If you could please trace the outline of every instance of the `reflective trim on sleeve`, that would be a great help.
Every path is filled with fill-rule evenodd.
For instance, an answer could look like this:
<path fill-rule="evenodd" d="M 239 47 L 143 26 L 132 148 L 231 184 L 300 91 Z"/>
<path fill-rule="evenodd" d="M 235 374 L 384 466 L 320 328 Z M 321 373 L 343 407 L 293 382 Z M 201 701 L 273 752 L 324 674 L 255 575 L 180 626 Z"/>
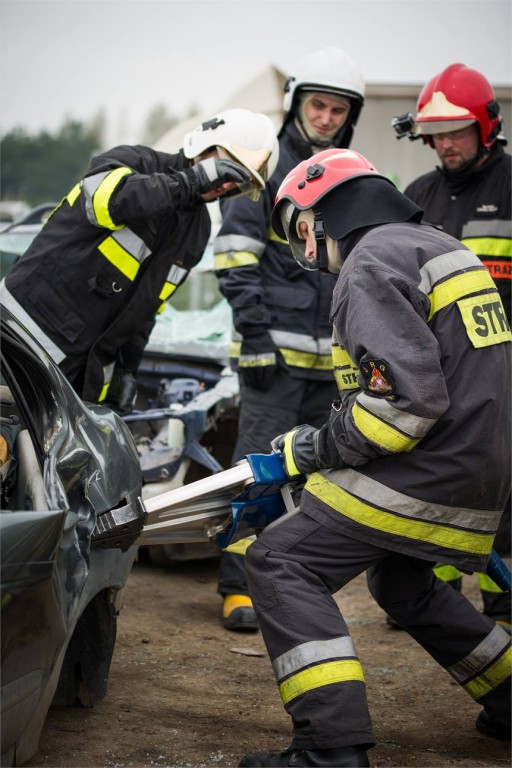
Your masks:
<path fill-rule="evenodd" d="M 279 691 L 284 706 L 293 699 L 311 690 L 333 684 L 351 681 L 356 681 L 364 683 L 364 675 L 360 662 L 356 660 L 344 660 L 328 662 L 308 668 L 287 679 L 279 685 Z"/>
<path fill-rule="evenodd" d="M 470 251 L 462 249 L 442 254 L 428 261 L 420 270 L 421 280 L 418 289 L 428 295 L 435 284 L 462 270 L 481 269 L 482 265 L 480 260 L 475 254 Z"/>
<path fill-rule="evenodd" d="M 471 294 L 488 289 L 495 289 L 495 284 L 488 272 L 482 265 L 481 269 L 459 274 L 436 286 L 429 295 L 430 305 L 430 312 L 428 318 L 428 322 L 438 312 L 454 302 Z"/>
<path fill-rule="evenodd" d="M 267 352 L 251 355 L 244 355 L 240 354 L 239 359 L 239 364 L 240 368 L 250 368 L 272 366 L 276 365 L 276 356 L 274 352 Z"/>
<path fill-rule="evenodd" d="M 468 222 L 463 226 L 461 238 L 461 242 L 467 238 L 495 238 L 512 239 L 512 220 L 492 219 L 473 220 Z"/>
<path fill-rule="evenodd" d="M 416 446 L 420 438 L 416 439 L 399 431 L 367 411 L 355 402 L 352 409 L 352 417 L 357 428 L 365 438 L 375 445 L 391 453 L 409 452 Z"/>
<path fill-rule="evenodd" d="M 478 511 L 445 507 L 421 501 L 397 492 L 361 475 L 362 483 L 351 483 L 357 490 L 357 497 L 352 489 L 348 491 L 338 485 L 342 474 L 348 474 L 349 481 L 359 474 L 350 470 L 343 470 L 324 473 L 315 472 L 308 479 L 305 488 L 336 512 L 362 525 L 387 533 L 429 543 L 442 549 L 446 548 L 478 555 L 488 555 L 491 549 L 498 520 L 502 513 L 488 512 L 489 518 L 495 522 L 491 533 L 483 533 L 466 529 L 476 517 L 481 529 L 485 530 L 490 524 L 490 520 L 480 519 Z M 373 503 L 365 494 L 366 490 L 373 490 Z M 379 485 L 383 490 L 382 495 L 375 497 L 375 490 Z M 408 509 L 403 503 L 406 499 L 410 500 Z M 462 523 L 465 529 L 454 527 Z M 447 520 L 450 525 L 443 525 Z M 464 516 L 466 510 L 469 516 Z M 335 477 L 337 482 L 331 480 Z"/>
<path fill-rule="evenodd" d="M 494 257 L 512 257 L 512 240 L 508 239 L 492 238 L 465 238 L 462 242 L 476 254 Z"/>
<path fill-rule="evenodd" d="M 167 300 L 171 296 L 186 277 L 189 270 L 183 268 L 176 265 L 173 265 L 170 270 L 158 298 L 163 301 Z"/>
<path fill-rule="evenodd" d="M 259 259 L 265 251 L 266 244 L 258 240 L 245 235 L 237 234 L 220 235 L 215 239 L 214 246 L 214 255 L 220 254 L 229 256 L 233 255 L 237 252 L 249 252 Z"/>
<path fill-rule="evenodd" d="M 280 348 L 282 347 L 288 349 L 309 353 L 316 355 L 329 357 L 332 366 L 331 337 L 326 337 L 314 338 L 313 336 L 289 331 L 285 331 L 270 329 L 270 334 L 275 345 Z"/>
<path fill-rule="evenodd" d="M 138 272 L 140 265 L 136 258 L 129 253 L 111 236 L 110 236 L 98 244 L 97 248 L 105 257 L 109 261 L 126 277 L 131 281 L 134 280 Z"/>
<path fill-rule="evenodd" d="M 359 369 L 352 360 L 346 349 L 339 344 L 335 329 L 333 329 L 333 333 L 331 351 L 334 376 L 338 389 L 340 393 L 346 390 L 353 390 L 360 389 L 358 382 Z"/>
<path fill-rule="evenodd" d="M 273 670 L 277 681 L 278 681 L 312 664 L 324 661 L 330 659 L 349 657 L 357 658 L 357 654 L 352 639 L 348 636 L 342 636 L 331 640 L 315 641 L 309 641 L 293 648 L 275 659 L 272 663 Z"/>
<path fill-rule="evenodd" d="M 107 365 L 103 367 L 103 379 L 104 383 L 100 394 L 98 398 L 98 402 L 100 403 L 104 401 L 107 395 L 112 379 L 115 367 L 115 362 Z"/>
<path fill-rule="evenodd" d="M 0 281 L 0 304 L 4 305 L 13 314 L 41 345 L 57 365 L 63 362 L 67 355 L 46 334 L 19 303 L 5 286 L 5 278 Z"/>
<path fill-rule="evenodd" d="M 356 396 L 356 402 L 363 406 L 365 410 L 369 412 L 387 424 L 392 426 L 411 437 L 421 439 L 425 436 L 436 422 L 438 419 L 417 416 L 407 412 L 399 410 L 384 398 L 372 397 L 365 392 L 362 392 Z"/>
<path fill-rule="evenodd" d="M 214 254 L 214 270 L 217 271 L 255 265 L 259 264 L 259 260 L 253 253 L 246 251 L 236 251 L 238 252 L 220 253 Z"/>
<path fill-rule="evenodd" d="M 332 370 L 332 359 L 331 355 L 322 356 L 310 353 L 304 353 L 291 350 L 280 347 L 279 350 L 283 357 L 286 364 L 290 366 L 299 368 L 325 371 Z"/>
<path fill-rule="evenodd" d="M 108 171 L 100 173 L 87 177 L 82 180 L 82 187 L 85 195 L 87 219 L 94 225 L 112 230 L 121 229 L 124 225 L 116 225 L 111 218 L 109 211 L 109 205 L 110 199 L 117 186 L 125 176 L 129 175 L 134 172 L 129 167 L 120 167 L 112 171 Z"/>
<path fill-rule="evenodd" d="M 297 430 L 293 430 L 285 434 L 283 450 L 283 457 L 285 465 L 285 469 L 289 477 L 297 476 L 302 474 L 295 462 L 293 450 L 294 438 Z"/>
<path fill-rule="evenodd" d="M 79 196 L 81 191 L 81 184 L 79 183 L 78 182 L 68 194 L 66 198 L 66 199 L 70 206 L 73 206 L 76 200 Z"/>

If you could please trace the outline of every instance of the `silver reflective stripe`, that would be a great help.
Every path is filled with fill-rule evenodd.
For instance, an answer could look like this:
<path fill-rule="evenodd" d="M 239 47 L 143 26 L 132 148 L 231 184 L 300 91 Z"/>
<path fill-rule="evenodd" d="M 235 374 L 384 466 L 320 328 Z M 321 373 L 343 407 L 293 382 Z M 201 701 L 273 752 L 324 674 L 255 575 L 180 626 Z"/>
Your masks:
<path fill-rule="evenodd" d="M 188 270 L 178 266 L 173 265 L 170 270 L 168 275 L 166 281 L 176 286 L 180 284 L 185 278 L 188 273 Z"/>
<path fill-rule="evenodd" d="M 472 678 L 481 673 L 484 668 L 507 648 L 510 643 L 510 635 L 500 626 L 497 624 L 487 637 L 467 656 L 459 662 L 447 668 L 448 673 L 461 685 Z"/>
<path fill-rule="evenodd" d="M 243 235 L 233 234 L 228 235 L 223 235 L 216 238 L 214 244 L 214 254 L 234 252 L 240 251 L 245 252 L 250 252 L 260 258 L 265 249 L 265 244 L 258 240 Z"/>
<path fill-rule="evenodd" d="M 8 290 L 5 285 L 5 278 L 0 283 L 0 303 L 10 310 L 13 314 L 37 340 L 58 366 L 66 357 L 66 354 L 55 344 L 35 322 L 31 317 Z"/>
<path fill-rule="evenodd" d="M 418 416 L 397 409 L 386 400 L 382 398 L 372 397 L 363 392 L 357 395 L 356 400 L 368 411 L 376 416 L 384 422 L 395 427 L 409 436 L 419 439 L 425 436 L 437 420 Z"/>
<path fill-rule="evenodd" d="M 311 641 L 298 646 L 276 658 L 272 663 L 273 670 L 277 681 L 278 681 L 289 675 L 298 671 L 311 664 L 324 661 L 328 659 L 336 659 L 350 657 L 358 658 L 352 640 L 348 635 L 330 640 L 320 641 Z"/>
<path fill-rule="evenodd" d="M 135 234 L 132 230 L 125 226 L 121 229 L 112 232 L 110 236 L 125 250 L 131 255 L 141 264 L 147 257 L 151 255 L 151 250 L 138 235 Z"/>
<path fill-rule="evenodd" d="M 103 367 L 103 372 L 104 384 L 106 385 L 111 383 L 115 367 L 115 362 L 113 362 Z"/>
<path fill-rule="evenodd" d="M 447 506 L 419 500 L 388 487 L 373 479 L 365 476 L 351 469 L 342 470 L 327 470 L 319 472 L 331 482 L 367 503 L 381 509 L 387 510 L 409 519 L 443 524 L 458 525 L 465 530 L 473 530 L 492 533 L 496 530 L 502 511 L 488 510 L 480 510 Z"/>
<path fill-rule="evenodd" d="M 81 183 L 85 198 L 85 208 L 87 217 L 90 223 L 95 226 L 99 226 L 93 206 L 93 200 L 94 194 L 104 179 L 111 171 L 109 170 L 83 179 Z"/>
<path fill-rule="evenodd" d="M 216 166 L 215 158 L 211 157 L 201 162 L 201 167 L 205 172 L 210 182 L 216 182 L 219 178 Z"/>
<path fill-rule="evenodd" d="M 494 219 L 489 220 L 471 221 L 464 225 L 462 232 L 461 239 L 473 237 L 494 237 L 512 239 L 512 221 L 509 220 L 505 221 Z"/>
<path fill-rule="evenodd" d="M 293 349 L 305 353 L 311 353 L 321 355 L 331 355 L 331 337 L 325 337 L 316 339 L 311 336 L 285 331 L 274 330 L 270 329 L 270 335 L 275 345 L 280 348 Z"/>
<path fill-rule="evenodd" d="M 476 267 L 483 269 L 482 263 L 478 257 L 469 250 L 459 250 L 439 255 L 428 262 L 420 269 L 421 281 L 418 288 L 427 295 L 431 292 L 434 285 L 440 281 L 459 271 Z"/>

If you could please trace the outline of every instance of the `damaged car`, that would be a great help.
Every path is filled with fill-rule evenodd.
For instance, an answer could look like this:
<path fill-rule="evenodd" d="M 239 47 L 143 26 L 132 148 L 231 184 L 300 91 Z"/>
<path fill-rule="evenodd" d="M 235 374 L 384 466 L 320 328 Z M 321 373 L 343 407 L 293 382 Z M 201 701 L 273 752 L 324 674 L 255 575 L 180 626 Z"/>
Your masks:
<path fill-rule="evenodd" d="M 143 524 L 143 513 L 136 504 L 141 492 L 141 471 L 139 457 L 129 427 L 111 409 L 84 403 L 42 348 L 5 308 L 1 306 L 0 451 L 1 495 L 0 532 L 1 558 L 1 750 L 3 766 L 23 765 L 36 753 L 41 731 L 50 706 L 91 707 L 105 697 L 123 589 L 138 549 L 135 542 Z M 118 527 L 115 539 L 102 537 L 96 542 L 97 523 L 103 518 L 126 508 L 135 512 L 129 525 Z"/>

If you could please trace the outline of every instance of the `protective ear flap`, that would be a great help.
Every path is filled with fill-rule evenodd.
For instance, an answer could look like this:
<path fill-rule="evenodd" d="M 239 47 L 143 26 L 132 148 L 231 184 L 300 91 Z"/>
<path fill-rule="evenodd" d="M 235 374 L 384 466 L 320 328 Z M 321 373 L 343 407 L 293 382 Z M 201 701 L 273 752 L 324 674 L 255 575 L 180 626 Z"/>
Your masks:
<path fill-rule="evenodd" d="M 422 217 L 423 211 L 403 194 L 398 191 L 391 181 L 381 177 L 368 177 L 361 176 L 352 179 L 346 183 L 334 188 L 321 202 L 326 232 L 334 239 L 340 239 L 345 237 L 351 232 L 361 228 L 389 223 L 402 222 L 413 220 L 419 222 Z"/>

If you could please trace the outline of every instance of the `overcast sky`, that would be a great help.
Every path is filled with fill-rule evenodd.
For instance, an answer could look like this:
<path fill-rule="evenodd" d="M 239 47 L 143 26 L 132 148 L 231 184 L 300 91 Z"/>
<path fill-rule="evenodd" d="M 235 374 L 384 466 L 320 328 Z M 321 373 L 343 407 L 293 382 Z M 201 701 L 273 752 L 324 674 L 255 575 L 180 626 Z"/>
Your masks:
<path fill-rule="evenodd" d="M 88 121 L 103 107 L 112 141 L 135 141 L 150 108 L 163 102 L 172 113 L 182 117 L 192 105 L 213 114 L 240 87 L 271 63 L 290 75 L 301 58 L 309 52 L 330 44 L 344 48 L 357 62 L 367 83 L 423 83 L 450 63 L 460 61 L 483 72 L 495 86 L 512 84 L 511 37 L 511 0 L 289 0 L 0 0 L 0 133 L 21 125 L 31 132 L 58 127 L 66 117 Z"/>

